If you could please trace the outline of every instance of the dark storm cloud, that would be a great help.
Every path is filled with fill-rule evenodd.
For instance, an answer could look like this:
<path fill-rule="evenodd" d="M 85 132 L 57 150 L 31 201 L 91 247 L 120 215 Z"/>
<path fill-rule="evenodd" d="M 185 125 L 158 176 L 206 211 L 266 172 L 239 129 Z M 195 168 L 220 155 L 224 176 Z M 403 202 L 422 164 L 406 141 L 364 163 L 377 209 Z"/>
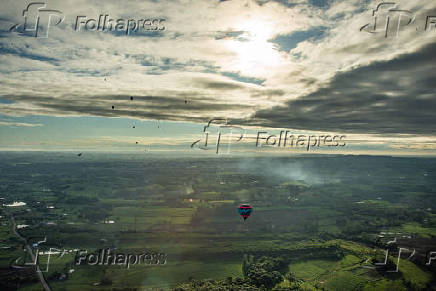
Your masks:
<path fill-rule="evenodd" d="M 11 95 L 3 99 L 13 104 L 20 102 L 30 104 L 37 109 L 23 108 L 19 109 L 21 114 L 33 114 L 62 115 L 103 116 L 107 117 L 126 117 L 146 119 L 154 119 L 178 121 L 183 121 L 204 122 L 206 116 L 213 118 L 218 111 L 233 110 L 239 110 L 242 108 L 251 108 L 251 106 L 240 104 L 229 104 L 217 101 L 213 96 L 206 96 L 202 95 L 197 92 L 176 92 L 164 91 L 159 95 L 145 95 L 141 96 L 115 95 L 104 95 L 82 96 L 68 95 L 61 98 L 46 96 Z M 4 106 L 3 113 L 12 113 L 16 110 L 12 106 L 9 112 L 8 108 Z"/>
<path fill-rule="evenodd" d="M 344 73 L 337 75 L 328 86 L 306 96 L 290 101 L 284 106 L 256 112 L 252 120 L 238 121 L 242 123 L 266 126 L 313 130 L 384 134 L 385 133 L 434 134 L 436 121 L 436 83 L 434 78 L 436 55 L 436 44 L 431 44 L 414 53 L 402 55 L 390 61 L 379 62 Z"/>

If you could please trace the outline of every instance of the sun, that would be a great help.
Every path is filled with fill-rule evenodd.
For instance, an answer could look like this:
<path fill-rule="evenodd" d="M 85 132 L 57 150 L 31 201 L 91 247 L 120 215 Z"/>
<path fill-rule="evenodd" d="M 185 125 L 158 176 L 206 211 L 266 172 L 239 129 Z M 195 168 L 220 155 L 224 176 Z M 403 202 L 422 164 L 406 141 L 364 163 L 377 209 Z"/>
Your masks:
<path fill-rule="evenodd" d="M 245 32 L 237 39 L 229 40 L 228 42 L 228 46 L 231 51 L 235 53 L 236 57 L 232 65 L 236 70 L 245 74 L 256 75 L 261 75 L 277 66 L 281 63 L 281 58 L 279 52 L 274 47 L 273 43 L 269 42 L 273 35 L 273 31 L 270 24 L 266 22 L 258 20 L 243 21 L 236 26 L 236 30 Z"/>

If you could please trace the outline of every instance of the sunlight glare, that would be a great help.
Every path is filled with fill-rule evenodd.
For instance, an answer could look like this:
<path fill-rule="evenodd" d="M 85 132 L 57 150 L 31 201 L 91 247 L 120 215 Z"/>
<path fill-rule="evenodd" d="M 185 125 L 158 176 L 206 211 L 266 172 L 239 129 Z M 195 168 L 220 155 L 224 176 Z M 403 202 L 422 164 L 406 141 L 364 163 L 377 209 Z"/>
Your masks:
<path fill-rule="evenodd" d="M 270 69 L 272 69 L 280 64 L 281 60 L 279 52 L 274 47 L 273 43 L 267 41 L 273 36 L 271 27 L 266 22 L 251 20 L 253 21 L 246 21 L 237 26 L 238 31 L 239 30 L 247 32 L 242 35 L 243 40 L 230 40 L 228 43 L 230 50 L 236 53 L 236 57 L 237 59 L 234 64 L 236 70 L 246 74 L 265 74 Z"/>

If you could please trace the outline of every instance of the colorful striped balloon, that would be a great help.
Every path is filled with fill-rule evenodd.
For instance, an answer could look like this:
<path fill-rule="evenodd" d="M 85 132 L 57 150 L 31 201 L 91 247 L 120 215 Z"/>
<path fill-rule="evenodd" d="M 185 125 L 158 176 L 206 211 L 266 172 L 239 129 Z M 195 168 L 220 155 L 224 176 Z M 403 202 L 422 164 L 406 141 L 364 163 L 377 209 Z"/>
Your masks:
<path fill-rule="evenodd" d="M 245 220 L 249 217 L 252 212 L 252 207 L 248 204 L 241 204 L 238 208 L 238 212 L 244 219 Z"/>

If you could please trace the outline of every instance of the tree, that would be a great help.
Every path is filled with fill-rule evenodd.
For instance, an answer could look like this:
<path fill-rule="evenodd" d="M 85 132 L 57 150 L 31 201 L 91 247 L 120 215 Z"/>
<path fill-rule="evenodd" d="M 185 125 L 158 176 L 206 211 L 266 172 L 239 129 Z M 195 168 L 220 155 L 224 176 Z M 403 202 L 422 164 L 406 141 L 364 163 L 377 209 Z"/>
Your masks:
<path fill-rule="evenodd" d="M 291 272 L 290 272 L 286 274 L 285 277 L 290 283 L 294 282 L 296 278 L 295 279 L 295 274 Z"/>

